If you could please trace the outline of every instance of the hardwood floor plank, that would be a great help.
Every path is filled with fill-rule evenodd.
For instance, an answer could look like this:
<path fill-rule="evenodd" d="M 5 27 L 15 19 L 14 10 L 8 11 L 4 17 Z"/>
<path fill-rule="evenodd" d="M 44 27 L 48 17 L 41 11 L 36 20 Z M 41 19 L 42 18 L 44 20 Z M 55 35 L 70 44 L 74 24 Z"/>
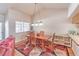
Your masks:
<path fill-rule="evenodd" d="M 75 56 L 74 52 L 73 52 L 72 48 L 67 47 L 67 49 L 70 57 L 71 56 Z"/>

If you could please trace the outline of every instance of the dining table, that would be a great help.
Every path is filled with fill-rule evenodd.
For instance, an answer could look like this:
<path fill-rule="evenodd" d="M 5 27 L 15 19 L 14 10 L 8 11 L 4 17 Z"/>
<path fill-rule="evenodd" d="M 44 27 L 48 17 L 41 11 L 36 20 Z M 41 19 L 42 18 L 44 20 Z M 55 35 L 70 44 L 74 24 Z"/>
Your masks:
<path fill-rule="evenodd" d="M 36 41 L 38 40 L 42 41 L 41 42 L 42 49 L 46 48 L 44 47 L 44 43 L 45 41 L 49 41 L 49 39 L 53 37 L 52 36 L 44 35 L 40 35 L 38 36 L 36 35 L 34 36 Z M 27 35 L 27 37 L 32 37 L 29 35 Z M 51 42 L 52 40 L 53 39 L 50 40 Z"/>

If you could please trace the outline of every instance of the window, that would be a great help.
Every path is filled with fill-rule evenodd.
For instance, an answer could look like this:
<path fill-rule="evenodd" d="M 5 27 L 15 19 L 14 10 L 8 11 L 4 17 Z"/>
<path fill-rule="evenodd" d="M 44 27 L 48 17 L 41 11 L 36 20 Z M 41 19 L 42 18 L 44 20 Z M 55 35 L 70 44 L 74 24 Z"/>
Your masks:
<path fill-rule="evenodd" d="M 9 25 L 7 20 L 5 23 L 5 37 L 6 39 L 9 35 Z"/>
<path fill-rule="evenodd" d="M 2 23 L 0 23 L 0 40 L 2 40 Z"/>
<path fill-rule="evenodd" d="M 30 25 L 29 23 L 24 23 L 24 29 L 23 27 L 24 31 L 26 31 L 30 30 L 29 26 L 30 28 L 29 24 Z"/>
<path fill-rule="evenodd" d="M 30 30 L 30 23 L 18 21 L 16 23 L 16 33 L 28 31 Z"/>

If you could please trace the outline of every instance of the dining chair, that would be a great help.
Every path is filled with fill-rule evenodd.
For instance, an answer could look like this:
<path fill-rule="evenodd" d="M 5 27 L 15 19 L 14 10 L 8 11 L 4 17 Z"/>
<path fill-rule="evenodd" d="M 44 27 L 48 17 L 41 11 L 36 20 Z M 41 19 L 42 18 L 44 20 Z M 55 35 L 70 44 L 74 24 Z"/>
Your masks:
<path fill-rule="evenodd" d="M 40 31 L 40 36 L 44 36 L 45 35 L 44 31 Z"/>
<path fill-rule="evenodd" d="M 36 43 L 35 32 L 30 32 L 30 38 L 29 36 L 30 39 L 29 40 L 30 44 L 36 46 Z"/>
<path fill-rule="evenodd" d="M 46 40 L 48 41 L 45 41 L 44 45 L 47 51 L 52 52 L 53 52 L 55 48 L 55 44 L 53 43 L 54 39 L 54 36 L 55 32 L 51 37 Z"/>

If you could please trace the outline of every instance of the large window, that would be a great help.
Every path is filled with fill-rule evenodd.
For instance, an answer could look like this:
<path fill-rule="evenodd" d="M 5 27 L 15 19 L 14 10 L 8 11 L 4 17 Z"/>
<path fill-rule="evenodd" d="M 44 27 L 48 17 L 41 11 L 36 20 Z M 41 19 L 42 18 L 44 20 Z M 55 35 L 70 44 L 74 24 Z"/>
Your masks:
<path fill-rule="evenodd" d="M 2 38 L 2 23 L 0 21 L 0 41 Z"/>
<path fill-rule="evenodd" d="M 16 33 L 28 31 L 30 30 L 30 23 L 18 21 L 16 23 Z"/>
<path fill-rule="evenodd" d="M 9 35 L 9 24 L 7 20 L 5 23 L 5 37 L 6 39 Z"/>

